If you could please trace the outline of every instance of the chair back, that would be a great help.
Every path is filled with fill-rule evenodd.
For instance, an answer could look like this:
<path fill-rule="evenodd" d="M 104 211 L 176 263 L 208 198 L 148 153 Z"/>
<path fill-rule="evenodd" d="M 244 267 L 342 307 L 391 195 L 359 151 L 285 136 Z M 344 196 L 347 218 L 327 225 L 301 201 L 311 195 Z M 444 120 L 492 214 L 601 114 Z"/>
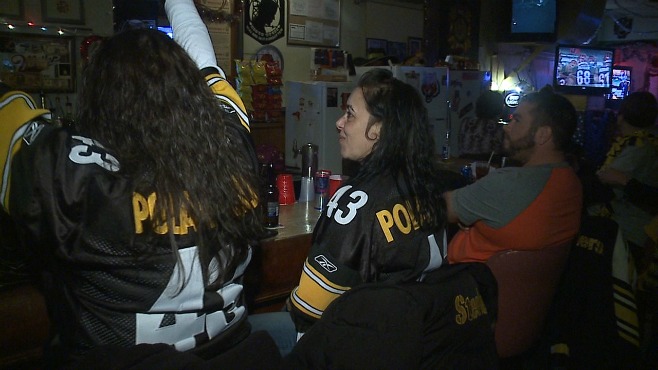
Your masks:
<path fill-rule="evenodd" d="M 491 257 L 487 263 L 498 283 L 498 317 L 495 328 L 495 340 L 498 354 L 500 358 L 506 358 L 518 355 L 531 348 L 540 337 L 544 324 L 568 257 L 570 247 L 570 243 L 559 246 L 530 251 L 501 251 Z"/>

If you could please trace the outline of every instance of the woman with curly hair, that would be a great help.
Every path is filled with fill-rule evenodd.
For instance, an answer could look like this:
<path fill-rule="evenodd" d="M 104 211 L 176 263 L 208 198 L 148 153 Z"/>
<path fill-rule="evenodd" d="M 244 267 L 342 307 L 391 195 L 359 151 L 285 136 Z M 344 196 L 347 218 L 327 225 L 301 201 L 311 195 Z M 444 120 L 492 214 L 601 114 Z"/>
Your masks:
<path fill-rule="evenodd" d="M 299 285 L 291 294 L 289 307 L 298 332 L 303 334 L 319 319 L 330 303 L 351 288 L 364 283 L 379 282 L 403 282 L 421 280 L 423 275 L 440 267 L 446 252 L 445 226 L 446 222 L 445 204 L 441 194 L 447 189 L 436 166 L 435 146 L 423 100 L 413 87 L 393 77 L 389 70 L 375 69 L 364 74 L 349 97 L 346 112 L 336 123 L 342 158 L 360 162 L 358 173 L 337 190 L 323 211 L 314 230 L 311 249 L 305 263 Z"/>

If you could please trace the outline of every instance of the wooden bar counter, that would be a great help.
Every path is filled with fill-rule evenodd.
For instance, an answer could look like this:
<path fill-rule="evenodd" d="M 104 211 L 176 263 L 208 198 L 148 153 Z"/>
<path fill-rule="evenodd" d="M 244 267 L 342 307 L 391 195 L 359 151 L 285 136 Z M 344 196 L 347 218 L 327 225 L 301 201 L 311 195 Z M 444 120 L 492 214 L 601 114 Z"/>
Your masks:
<path fill-rule="evenodd" d="M 280 206 L 278 235 L 261 241 L 260 245 L 254 247 L 254 252 L 252 260 L 245 274 L 245 284 L 247 305 L 251 313 L 274 311 L 280 310 L 292 289 L 298 284 L 303 264 L 310 248 L 312 232 L 320 214 L 319 210 L 314 209 L 315 201 Z"/>

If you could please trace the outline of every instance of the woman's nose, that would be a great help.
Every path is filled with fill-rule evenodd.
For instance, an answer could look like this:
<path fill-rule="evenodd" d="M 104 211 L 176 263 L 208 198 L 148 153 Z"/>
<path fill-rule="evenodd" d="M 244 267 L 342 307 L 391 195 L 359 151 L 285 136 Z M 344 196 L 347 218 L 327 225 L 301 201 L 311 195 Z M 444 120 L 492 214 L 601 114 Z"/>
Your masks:
<path fill-rule="evenodd" d="M 336 122 L 336 128 L 341 131 L 344 126 L 345 114 L 344 114 L 340 116 Z"/>

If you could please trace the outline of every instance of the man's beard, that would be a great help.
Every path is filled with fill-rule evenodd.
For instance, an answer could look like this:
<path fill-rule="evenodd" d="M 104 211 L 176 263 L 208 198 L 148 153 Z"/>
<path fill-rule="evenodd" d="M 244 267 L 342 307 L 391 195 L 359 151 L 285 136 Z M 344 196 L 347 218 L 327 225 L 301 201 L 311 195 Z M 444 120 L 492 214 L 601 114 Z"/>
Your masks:
<path fill-rule="evenodd" d="M 512 141 L 506 133 L 505 136 L 504 146 L 507 156 L 518 161 L 525 164 L 528 159 L 529 153 L 535 146 L 534 138 L 535 130 L 531 130 L 527 135 L 519 139 Z"/>

